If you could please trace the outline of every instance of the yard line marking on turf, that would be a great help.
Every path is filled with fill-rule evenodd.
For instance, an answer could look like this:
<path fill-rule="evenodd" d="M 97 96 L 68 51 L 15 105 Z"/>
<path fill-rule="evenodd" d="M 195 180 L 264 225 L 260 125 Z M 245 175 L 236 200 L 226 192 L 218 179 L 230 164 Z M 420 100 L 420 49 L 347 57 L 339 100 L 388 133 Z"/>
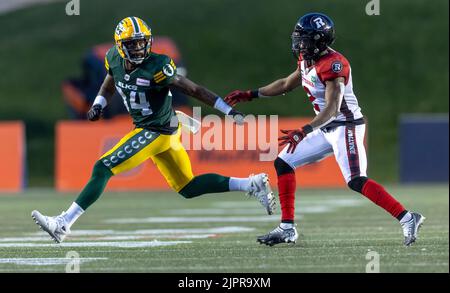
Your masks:
<path fill-rule="evenodd" d="M 67 263 L 74 260 L 71 259 L 71 258 L 0 258 L 0 264 L 4 264 L 27 265 L 42 266 L 68 264 Z M 98 258 L 92 257 L 94 258 L 80 258 L 76 260 L 80 262 L 80 263 L 84 263 L 89 262 L 100 260 L 105 260 L 109 259 L 107 258 L 102 257 Z"/>
<path fill-rule="evenodd" d="M 235 233 L 250 232 L 255 230 L 255 228 L 248 227 L 232 226 L 223 226 L 225 227 L 203 228 L 190 228 L 168 229 L 151 229 L 139 230 L 133 231 L 137 234 L 154 234 L 158 235 L 163 234 L 177 234 L 196 233 L 194 234 L 205 233 L 219 234 L 222 233 Z"/>
<path fill-rule="evenodd" d="M 10 237 L 0 238 L 0 242 L 18 242 L 37 241 L 48 241 L 49 239 L 48 234 L 44 234 L 46 235 L 40 233 L 39 235 L 44 235 L 42 236 L 24 237 Z"/>
<path fill-rule="evenodd" d="M 70 236 L 80 236 L 113 235 L 138 235 L 142 234 L 149 235 L 161 235 L 184 234 L 200 234 L 204 233 L 209 234 L 232 233 L 237 233 L 250 232 L 256 230 L 250 227 L 234 226 L 223 226 L 225 227 L 201 228 L 188 228 L 166 229 L 150 229 L 128 230 L 75 230 L 71 232 Z M 30 235 L 37 235 L 35 236 L 47 235 L 45 232 L 40 231 L 29 234 Z M 0 238 L 1 239 L 7 239 L 5 238 Z"/>
<path fill-rule="evenodd" d="M 201 215 L 260 215 L 265 212 L 260 208 L 235 209 L 229 208 L 221 208 L 203 209 L 199 208 L 197 209 L 173 209 L 164 211 L 165 214 L 174 215 L 192 215 L 196 216 Z M 334 207 L 322 205 L 312 206 L 306 206 L 302 205 L 297 208 L 300 209 L 302 214 L 323 213 L 330 212 L 336 209 Z"/>
<path fill-rule="evenodd" d="M 120 218 L 104 220 L 103 223 L 118 224 L 124 224 L 147 223 L 202 223 L 209 222 L 207 223 L 218 222 L 273 222 L 278 219 L 272 216 L 247 217 L 243 216 L 244 217 L 158 217 L 136 218 Z"/>
<path fill-rule="evenodd" d="M 73 241 L 94 241 L 117 240 L 135 240 L 172 239 L 203 239 L 216 237 L 220 234 L 231 233 L 247 233 L 255 230 L 255 228 L 235 226 L 223 226 L 225 227 L 202 228 L 190 228 L 168 229 L 145 229 L 125 231 L 126 230 L 76 230 L 68 237 Z M 0 243 L 17 242 L 48 242 L 50 237 L 44 232 L 41 231 L 37 232 L 31 233 L 24 237 L 10 237 L 0 238 Z"/>
<path fill-rule="evenodd" d="M 182 216 L 192 215 L 196 216 L 203 215 L 249 215 L 260 215 L 265 212 L 260 208 L 237 209 L 222 209 L 218 208 L 206 209 L 199 208 L 195 209 L 172 209 L 164 211 L 164 214 L 173 215 L 184 215 Z"/>
<path fill-rule="evenodd" d="M 116 240 L 143 240 L 164 239 L 203 239 L 217 237 L 217 234 L 188 234 L 184 235 L 180 234 L 172 234 L 170 235 L 121 235 L 99 236 L 75 236 L 71 235 L 67 238 L 73 241 L 93 241 Z M 4 238 L 0 238 L 0 242 L 4 243 L 13 242 L 49 242 L 49 236 L 38 237 L 24 237 L 22 238 L 18 237 Z"/>
<path fill-rule="evenodd" d="M 202 239 L 215 237 L 218 235 L 216 234 L 190 234 L 188 235 L 123 235 L 111 236 L 97 237 L 93 239 L 92 238 L 89 240 L 94 240 L 98 241 L 102 240 L 142 240 L 152 238 L 152 239 L 157 238 L 161 239 L 162 238 L 188 239 Z M 77 240 L 81 240 L 78 237 Z M 69 239 L 73 239 L 72 237 Z"/>
<path fill-rule="evenodd" d="M 314 206 L 339 207 L 349 207 L 360 206 L 368 203 L 363 199 L 353 198 L 330 198 L 328 199 L 304 199 L 298 202 L 298 204 L 296 207 L 300 208 Z M 255 207 L 254 203 L 249 202 L 233 201 L 222 201 L 213 203 L 213 207 L 220 208 L 230 209 L 241 208 L 253 208 Z"/>
<path fill-rule="evenodd" d="M 191 241 L 161 241 L 155 240 L 150 242 L 146 241 L 133 241 L 123 242 L 119 241 L 115 242 L 68 242 L 57 244 L 35 243 L 0 243 L 0 247 L 9 247 L 20 248 L 31 247 L 35 248 L 40 247 L 108 247 L 131 248 L 151 247 L 168 246 L 182 244 L 188 244 L 193 242 Z"/>

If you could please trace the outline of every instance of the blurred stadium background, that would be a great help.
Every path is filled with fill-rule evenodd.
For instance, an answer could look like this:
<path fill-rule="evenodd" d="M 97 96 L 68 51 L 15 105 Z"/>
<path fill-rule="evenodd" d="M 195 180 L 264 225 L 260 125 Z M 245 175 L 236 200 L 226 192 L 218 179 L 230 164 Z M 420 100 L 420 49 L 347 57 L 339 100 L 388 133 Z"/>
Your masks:
<path fill-rule="evenodd" d="M 355 90 L 365 113 L 370 121 L 369 162 L 371 175 L 383 181 L 396 182 L 399 177 L 398 123 L 401 113 L 448 113 L 448 1 L 402 0 L 382 2 L 381 15 L 369 17 L 364 13 L 365 2 L 360 0 L 346 1 L 240 1 L 236 0 L 218 1 L 203 0 L 187 1 L 180 0 L 164 1 L 128 1 L 125 6 L 122 1 L 113 0 L 106 3 L 98 0 L 81 2 L 81 16 L 68 17 L 64 12 L 66 1 L 34 6 L 2 14 L 0 24 L 7 37 L 0 39 L 0 52 L 4 59 L 0 65 L 7 73 L 2 76 L 0 83 L 3 98 L 0 116 L 2 120 L 24 120 L 26 125 L 29 186 L 52 186 L 54 159 L 54 126 L 56 121 L 69 118 L 61 95 L 60 84 L 66 78 L 81 72 L 80 60 L 86 50 L 96 44 L 111 42 L 115 25 L 126 15 L 138 15 L 147 20 L 155 35 L 166 35 L 175 39 L 188 65 L 190 78 L 222 94 L 234 89 L 256 87 L 290 72 L 295 66 L 290 50 L 290 33 L 298 17 L 304 12 L 315 10 L 331 14 L 337 25 L 336 49 L 341 50 L 351 61 L 355 83 Z M 242 105 L 238 108 L 247 113 L 311 116 L 312 111 L 298 90 L 282 98 Z"/>
<path fill-rule="evenodd" d="M 290 34 L 298 17 L 309 11 L 320 11 L 332 16 L 337 28 L 337 39 L 334 46 L 351 61 L 355 90 L 364 113 L 368 120 L 369 175 L 394 187 L 399 181 L 414 183 L 414 174 L 402 181 L 401 167 L 411 170 L 421 170 L 428 157 L 432 157 L 431 170 L 445 175 L 437 180 L 442 185 L 434 185 L 414 195 L 430 213 L 434 207 L 441 207 L 435 228 L 446 232 L 438 235 L 437 244 L 443 245 L 435 256 L 442 263 L 440 269 L 448 271 L 448 111 L 449 107 L 448 40 L 448 0 L 442 0 L 381 0 L 381 16 L 369 16 L 364 12 L 368 1 L 356 0 L 335 1 L 325 0 L 303 1 L 281 0 L 224 0 L 186 0 L 119 1 L 81 0 L 81 15 L 68 17 L 64 12 L 68 1 L 0 0 L 0 24 L 3 36 L 0 40 L 1 69 L 0 88 L 1 97 L 0 121 L 20 120 L 24 122 L 26 131 L 26 163 L 25 181 L 31 195 L 37 194 L 36 187 L 53 188 L 55 167 L 55 126 L 58 121 L 70 119 L 61 91 L 61 84 L 66 78 L 82 74 L 81 58 L 88 49 L 98 44 L 112 42 L 114 28 L 119 20 L 129 15 L 136 15 L 147 21 L 155 35 L 170 36 L 177 44 L 191 79 L 223 95 L 232 90 L 257 87 L 291 72 L 296 66 L 290 51 Z M 287 117 L 312 116 L 311 108 L 303 93 L 298 90 L 283 97 L 239 105 L 238 110 L 253 114 L 276 114 Z M 27 213 L 23 197 L 18 201 L 13 197 L 0 198 L 6 216 L 11 206 Z M 57 213 L 62 207 L 52 206 L 51 202 L 62 202 L 52 194 L 42 198 Z M 419 195 L 437 194 L 433 201 L 425 202 Z M 414 140 L 418 129 L 425 132 L 421 141 Z M 17 220 L 16 225 L 24 227 L 28 220 Z M 446 150 L 440 161 L 435 158 L 442 150 Z M 217 113 L 204 107 L 203 113 Z M 400 191 L 415 191 L 399 186 Z M 33 227 L 26 227 L 24 231 L 33 231 Z M 310 191 L 309 196 L 314 196 L 317 191 Z M 63 199 L 65 205 L 71 199 Z M 9 235 L 6 230 L 1 237 Z M 407 265 L 401 269 L 409 271 Z M 198 105 L 190 99 L 191 105 Z"/>

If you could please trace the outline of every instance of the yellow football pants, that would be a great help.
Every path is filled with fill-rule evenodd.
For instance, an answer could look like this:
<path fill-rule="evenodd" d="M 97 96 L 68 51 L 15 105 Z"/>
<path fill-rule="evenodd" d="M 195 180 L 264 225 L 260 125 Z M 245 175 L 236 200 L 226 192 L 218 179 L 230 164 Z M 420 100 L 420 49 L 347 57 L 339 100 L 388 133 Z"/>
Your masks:
<path fill-rule="evenodd" d="M 113 148 L 101 156 L 100 160 L 109 168 L 114 175 L 121 173 L 134 168 L 150 158 L 156 165 L 161 173 L 165 178 L 170 187 L 178 192 L 188 183 L 194 178 L 189 157 L 180 140 L 181 131 L 180 127 L 175 135 L 167 135 L 140 128 L 136 128 L 123 137 Z"/>

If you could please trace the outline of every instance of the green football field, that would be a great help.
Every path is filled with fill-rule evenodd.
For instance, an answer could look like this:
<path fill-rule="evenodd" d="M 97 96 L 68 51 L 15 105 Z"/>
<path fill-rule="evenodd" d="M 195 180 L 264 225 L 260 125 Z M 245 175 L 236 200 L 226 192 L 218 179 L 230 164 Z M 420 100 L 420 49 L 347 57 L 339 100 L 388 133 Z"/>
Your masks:
<path fill-rule="evenodd" d="M 300 236 L 297 245 L 284 244 L 271 247 L 256 244 L 255 236 L 268 232 L 277 225 L 279 218 L 279 208 L 274 216 L 267 216 L 259 203 L 238 193 L 215 195 L 188 200 L 170 192 L 152 193 L 107 192 L 82 217 L 72 228 L 72 234 L 62 245 L 54 244 L 47 235 L 40 231 L 30 217 L 30 212 L 35 208 L 46 214 L 58 214 L 72 202 L 74 194 L 62 195 L 49 190 L 31 190 L 19 195 L 0 195 L 0 214 L 2 226 L 0 230 L 0 272 L 65 272 L 66 268 L 73 269 L 74 256 L 79 256 L 80 272 L 294 272 L 366 272 L 366 266 L 372 268 L 373 255 L 379 255 L 379 272 L 449 272 L 449 185 L 435 186 L 387 186 L 389 190 L 409 208 L 423 213 L 427 218 L 415 246 L 403 248 L 400 225 L 381 209 L 359 195 L 348 190 L 298 190 L 297 195 L 297 220 Z"/>

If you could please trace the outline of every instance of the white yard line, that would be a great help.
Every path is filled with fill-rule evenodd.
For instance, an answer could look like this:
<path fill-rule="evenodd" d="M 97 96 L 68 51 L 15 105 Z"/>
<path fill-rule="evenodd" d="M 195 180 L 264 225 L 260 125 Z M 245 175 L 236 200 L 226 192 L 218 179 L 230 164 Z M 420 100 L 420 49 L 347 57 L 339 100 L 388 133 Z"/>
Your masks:
<path fill-rule="evenodd" d="M 163 212 L 164 214 L 173 215 L 189 216 L 192 215 L 196 216 L 201 215 L 264 215 L 266 211 L 261 208 L 257 208 L 252 208 L 239 209 L 231 208 L 209 208 L 201 209 L 203 208 L 191 209 L 175 209 L 167 210 Z M 323 205 L 311 206 L 306 206 L 302 205 L 296 208 L 303 214 L 318 213 L 324 213 L 333 211 L 335 207 L 331 207 Z"/>
<path fill-rule="evenodd" d="M 149 223 L 210 223 L 217 222 L 221 223 L 228 222 L 277 222 L 279 217 L 271 216 L 260 216 L 250 217 L 242 216 L 240 217 L 158 217 L 136 218 L 121 218 L 104 220 L 103 223 L 124 224 Z"/>
<path fill-rule="evenodd" d="M 191 241 L 161 241 L 155 240 L 150 242 L 146 241 L 132 241 L 124 242 L 120 241 L 114 242 L 109 241 L 103 242 L 67 242 L 59 244 L 35 243 L 0 243 L 0 248 L 4 247 L 8 248 L 10 247 L 19 248 L 30 247 L 34 248 L 45 247 L 91 247 L 107 247 L 130 248 L 153 247 L 168 246 L 180 244 L 188 244 L 193 242 Z"/>
<path fill-rule="evenodd" d="M 204 233 L 209 234 L 232 233 L 238 233 L 254 231 L 255 229 L 250 227 L 232 226 L 226 226 L 222 227 L 202 228 L 188 228 L 166 229 L 150 229 L 128 230 L 73 230 L 69 236 L 85 236 L 108 235 L 142 235 L 140 234 L 149 235 L 162 235 L 185 234 L 199 234 Z M 28 234 L 36 236 L 48 235 L 44 232 L 39 231 L 34 233 Z M 1 239 L 8 239 L 6 238 L 0 238 Z"/>
<path fill-rule="evenodd" d="M 70 258 L 0 258 L 0 264 L 6 264 L 27 265 L 40 266 L 57 265 L 66 264 L 74 259 Z M 93 257 L 95 258 L 80 258 L 76 260 L 80 262 L 80 263 L 84 263 L 89 262 L 100 260 L 106 260 L 109 258 L 100 257 L 102 258 L 97 258 Z"/>
<path fill-rule="evenodd" d="M 203 239 L 215 237 L 219 234 L 232 233 L 244 233 L 254 231 L 255 228 L 235 226 L 224 226 L 226 227 L 203 228 L 191 228 L 169 229 L 156 229 L 134 230 L 76 230 L 72 232 L 68 238 L 72 241 L 86 241 L 125 240 L 138 240 L 171 239 Z M 41 231 L 29 234 L 23 237 L 8 237 L 0 238 L 0 247 L 6 247 L 6 243 L 17 242 L 48 242 L 50 238 L 45 232 Z"/>
<path fill-rule="evenodd" d="M 302 199 L 301 195 L 297 202 L 296 208 L 315 206 L 343 207 L 359 206 L 367 203 L 363 198 L 360 198 L 356 195 L 354 198 L 337 196 L 332 198 L 314 199 Z M 255 208 L 255 203 L 247 201 L 221 201 L 213 203 L 213 207 L 215 208 L 232 209 Z"/>

